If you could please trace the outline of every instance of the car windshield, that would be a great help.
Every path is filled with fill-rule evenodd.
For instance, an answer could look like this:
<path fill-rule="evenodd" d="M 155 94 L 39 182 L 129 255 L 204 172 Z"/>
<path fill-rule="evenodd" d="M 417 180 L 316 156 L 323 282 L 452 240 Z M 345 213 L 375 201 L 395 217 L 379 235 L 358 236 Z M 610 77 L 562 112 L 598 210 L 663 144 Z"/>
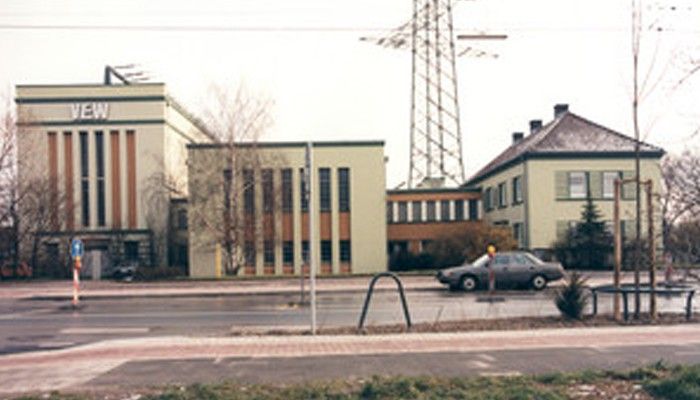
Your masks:
<path fill-rule="evenodd" d="M 533 255 L 528 253 L 523 253 L 524 256 L 533 263 L 539 265 L 544 264 L 543 261 L 542 261 Z"/>
<path fill-rule="evenodd" d="M 489 260 L 489 258 L 488 254 L 484 254 L 472 263 L 473 266 L 478 267 L 485 267 L 487 264 Z"/>

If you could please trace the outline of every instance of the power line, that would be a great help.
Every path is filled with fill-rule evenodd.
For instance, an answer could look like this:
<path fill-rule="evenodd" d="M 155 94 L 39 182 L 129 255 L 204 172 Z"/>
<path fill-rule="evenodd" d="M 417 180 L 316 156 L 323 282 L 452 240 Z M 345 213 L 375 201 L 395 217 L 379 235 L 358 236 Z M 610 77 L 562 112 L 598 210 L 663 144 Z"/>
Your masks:
<path fill-rule="evenodd" d="M 151 31 L 174 32 L 241 32 L 266 33 L 289 32 L 309 33 L 328 32 L 348 33 L 361 32 L 384 32 L 391 31 L 391 28 L 366 27 L 302 26 L 236 26 L 214 25 L 191 25 L 187 26 L 167 25 L 92 25 L 70 24 L 0 24 L 0 30 L 9 30 L 26 31 L 35 30 L 39 31 L 56 30 L 81 31 L 89 30 L 96 31 Z M 507 28 L 512 32 L 539 32 L 543 33 L 556 32 L 628 32 L 628 27 L 557 27 L 551 28 L 529 27 L 515 28 Z M 666 32 L 696 34 L 700 33 L 699 29 L 665 29 Z M 473 32 L 473 29 L 455 29 L 455 32 Z"/>

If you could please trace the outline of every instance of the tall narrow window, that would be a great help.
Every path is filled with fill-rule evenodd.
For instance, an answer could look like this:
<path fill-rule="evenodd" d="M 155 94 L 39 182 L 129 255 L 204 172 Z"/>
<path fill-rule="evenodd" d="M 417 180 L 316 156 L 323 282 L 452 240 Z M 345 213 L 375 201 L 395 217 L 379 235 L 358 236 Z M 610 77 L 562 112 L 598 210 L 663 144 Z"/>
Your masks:
<path fill-rule="evenodd" d="M 231 205 L 232 176 L 232 169 L 224 169 L 223 174 L 224 208 L 226 212 L 224 217 L 228 217 L 230 215 Z"/>
<path fill-rule="evenodd" d="M 330 168 L 319 168 L 319 174 L 320 196 L 320 212 L 327 212 L 331 211 L 331 185 Z"/>
<path fill-rule="evenodd" d="M 81 180 L 81 200 L 82 224 L 85 228 L 90 226 L 90 206 L 89 183 L 89 152 L 88 133 L 83 131 L 79 133 L 80 150 Z"/>
<path fill-rule="evenodd" d="M 464 201 L 462 200 L 455 200 L 454 203 L 454 219 L 458 221 L 460 221 L 464 220 Z"/>
<path fill-rule="evenodd" d="M 293 203 L 292 177 L 292 169 L 282 169 L 282 211 L 286 213 L 292 213 Z"/>
<path fill-rule="evenodd" d="M 309 262 L 309 242 L 307 241 L 302 241 L 302 262 L 308 264 Z"/>
<path fill-rule="evenodd" d="M 413 201 L 412 204 L 412 222 L 421 222 L 422 220 L 422 202 L 420 201 Z"/>
<path fill-rule="evenodd" d="M 518 176 L 513 178 L 512 183 L 513 196 L 512 200 L 513 204 L 518 204 L 522 203 L 523 199 L 522 194 L 522 180 L 521 176 Z"/>
<path fill-rule="evenodd" d="M 389 200 L 386 204 L 386 215 L 387 223 L 393 223 L 394 221 L 394 203 L 390 201 Z"/>
<path fill-rule="evenodd" d="M 265 241 L 264 242 L 264 264 L 268 266 L 271 266 L 275 264 L 275 260 L 274 243 L 272 240 L 267 240 Z"/>
<path fill-rule="evenodd" d="M 252 266 L 256 264 L 256 250 L 255 245 L 253 241 L 246 241 L 244 245 L 244 254 L 245 264 L 249 266 Z"/>
<path fill-rule="evenodd" d="M 332 261 L 332 246 L 331 241 L 326 240 L 322 240 L 324 241 L 321 241 L 321 262 L 324 263 L 331 263 Z"/>
<path fill-rule="evenodd" d="M 269 169 L 263 169 L 262 172 L 262 178 L 263 200 L 263 209 L 265 213 L 272 213 L 274 209 L 274 179 L 273 170 Z"/>
<path fill-rule="evenodd" d="M 587 186 L 587 174 L 584 172 L 570 172 L 568 177 L 569 191 L 569 198 L 586 198 L 588 189 Z"/>
<path fill-rule="evenodd" d="M 283 264 L 286 265 L 293 265 L 294 261 L 294 245 L 293 241 L 287 241 L 283 242 Z"/>
<path fill-rule="evenodd" d="M 442 200 L 440 204 L 441 208 L 440 212 L 441 216 L 440 217 L 441 221 L 449 221 L 450 219 L 450 201 L 446 200 Z"/>
<path fill-rule="evenodd" d="M 96 166 L 97 201 L 97 222 L 98 226 L 105 226 L 106 224 L 105 189 L 105 184 L 104 141 L 104 136 L 102 131 L 95 131 Z"/>
<path fill-rule="evenodd" d="M 307 188 L 307 182 L 308 178 L 305 169 L 301 168 L 299 169 L 300 176 L 300 188 L 301 204 L 301 208 L 302 212 L 308 212 L 308 205 L 309 207 Z"/>
<path fill-rule="evenodd" d="M 603 172 L 603 183 L 602 181 L 603 189 L 602 187 L 603 198 L 614 198 L 614 183 L 616 179 L 619 179 L 621 174 L 618 172 Z"/>
<path fill-rule="evenodd" d="M 339 168 L 338 171 L 339 206 L 339 212 L 345 212 L 350 211 L 350 172 L 349 168 Z"/>
<path fill-rule="evenodd" d="M 399 202 L 398 203 L 398 222 L 403 223 L 407 222 L 408 221 L 408 217 L 407 202 L 403 201 Z"/>
<path fill-rule="evenodd" d="M 255 214 L 255 190 L 254 171 L 246 168 L 243 172 L 243 181 L 244 189 L 243 187 L 244 201 L 244 209 L 247 214 Z"/>
<path fill-rule="evenodd" d="M 478 218 L 478 200 L 474 199 L 470 199 L 468 203 L 469 207 L 469 219 L 472 220 L 477 220 Z"/>
<path fill-rule="evenodd" d="M 499 208 L 503 208 L 507 206 L 506 188 L 506 184 L 507 183 L 503 182 L 498 185 L 498 202 Z"/>
<path fill-rule="evenodd" d="M 350 262 L 351 260 L 351 242 L 347 240 L 343 240 L 339 242 L 340 246 L 340 261 L 343 262 Z"/>
<path fill-rule="evenodd" d="M 427 221 L 432 222 L 436 221 L 436 202 L 433 200 L 429 200 L 431 201 L 427 201 L 426 206 L 427 206 L 426 219 Z"/>

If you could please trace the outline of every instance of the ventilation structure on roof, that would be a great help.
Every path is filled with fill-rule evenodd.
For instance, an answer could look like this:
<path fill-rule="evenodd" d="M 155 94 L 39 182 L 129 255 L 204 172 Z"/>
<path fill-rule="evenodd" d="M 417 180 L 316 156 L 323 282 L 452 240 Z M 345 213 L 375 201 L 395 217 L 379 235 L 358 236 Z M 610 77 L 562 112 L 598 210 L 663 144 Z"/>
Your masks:
<path fill-rule="evenodd" d="M 516 132 L 512 133 L 512 143 L 515 144 L 523 140 L 524 138 L 524 133 L 522 132 Z"/>
<path fill-rule="evenodd" d="M 554 118 L 558 117 L 562 114 L 568 112 L 569 106 L 568 104 L 563 103 L 559 103 L 554 106 Z"/>
<path fill-rule="evenodd" d="M 542 120 L 532 120 L 529 122 L 530 128 L 531 135 L 539 131 L 542 127 Z"/>

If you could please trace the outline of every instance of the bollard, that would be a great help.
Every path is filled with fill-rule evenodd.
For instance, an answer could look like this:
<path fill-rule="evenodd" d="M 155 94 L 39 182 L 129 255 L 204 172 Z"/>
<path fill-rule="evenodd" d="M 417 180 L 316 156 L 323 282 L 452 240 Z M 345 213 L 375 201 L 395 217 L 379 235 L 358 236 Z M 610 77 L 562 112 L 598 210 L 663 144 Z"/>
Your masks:
<path fill-rule="evenodd" d="M 73 277 L 73 293 L 72 304 L 73 308 L 77 308 L 79 305 L 79 290 L 80 280 L 79 276 L 81 268 L 81 260 L 79 256 L 76 256 L 74 260 Z"/>

